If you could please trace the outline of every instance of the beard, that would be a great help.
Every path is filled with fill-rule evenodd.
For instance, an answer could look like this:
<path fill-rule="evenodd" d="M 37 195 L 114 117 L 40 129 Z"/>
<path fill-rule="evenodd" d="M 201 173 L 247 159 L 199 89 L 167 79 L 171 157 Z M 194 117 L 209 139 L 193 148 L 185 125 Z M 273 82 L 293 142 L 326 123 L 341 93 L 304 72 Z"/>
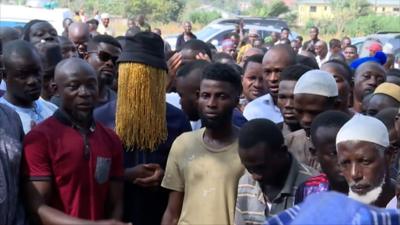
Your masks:
<path fill-rule="evenodd" d="M 360 195 L 354 192 L 350 189 L 348 195 L 350 198 L 363 203 L 366 204 L 370 204 L 374 202 L 378 199 L 381 194 L 383 190 L 382 185 L 383 187 L 384 181 L 382 181 L 380 185 L 371 190 L 364 195 Z"/>
<path fill-rule="evenodd" d="M 232 119 L 232 111 L 231 113 L 227 113 L 222 115 L 216 116 L 218 117 L 209 118 L 204 115 L 200 114 L 200 118 L 203 126 L 207 128 L 213 129 L 217 129 L 223 126 L 227 121 L 231 121 Z"/>

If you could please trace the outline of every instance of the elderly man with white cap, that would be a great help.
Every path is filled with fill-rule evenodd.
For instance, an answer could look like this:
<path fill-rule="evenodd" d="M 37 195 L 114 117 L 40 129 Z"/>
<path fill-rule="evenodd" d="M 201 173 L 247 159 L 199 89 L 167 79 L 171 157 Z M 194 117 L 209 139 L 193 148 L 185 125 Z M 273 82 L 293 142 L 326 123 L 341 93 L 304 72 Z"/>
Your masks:
<path fill-rule="evenodd" d="M 115 36 L 115 32 L 114 29 L 109 26 L 110 19 L 110 15 L 107 13 L 102 13 L 100 17 L 101 19 L 101 23 L 99 25 L 98 30 L 97 28 L 98 33 L 105 35 Z"/>
<path fill-rule="evenodd" d="M 302 163 L 303 163 L 320 171 L 320 166 L 315 157 L 314 148 L 310 140 L 310 130 L 311 124 L 316 116 L 325 111 L 334 109 L 338 106 L 337 102 L 338 90 L 336 82 L 332 74 L 321 70 L 311 70 L 302 75 L 296 84 L 294 90 L 294 103 L 295 115 L 300 124 L 303 129 L 291 133 L 286 136 L 285 139 L 286 144 L 290 152 Z"/>
<path fill-rule="evenodd" d="M 395 184 L 390 180 L 389 171 L 389 167 L 392 156 L 392 151 L 388 151 L 390 144 L 388 131 L 386 127 L 382 122 L 375 118 L 358 114 L 346 123 L 339 131 L 336 138 L 336 146 L 340 168 L 349 186 L 349 197 L 364 203 L 374 205 L 378 207 L 385 207 L 395 195 Z"/>

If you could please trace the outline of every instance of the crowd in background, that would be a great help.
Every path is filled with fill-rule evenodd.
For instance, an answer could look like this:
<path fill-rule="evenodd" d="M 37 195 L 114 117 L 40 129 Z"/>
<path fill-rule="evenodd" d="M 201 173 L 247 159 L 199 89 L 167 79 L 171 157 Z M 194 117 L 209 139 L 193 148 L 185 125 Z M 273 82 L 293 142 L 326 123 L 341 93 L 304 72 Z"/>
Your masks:
<path fill-rule="evenodd" d="M 324 41 L 319 38 L 319 28 L 311 27 L 308 41 L 299 36 L 289 41 L 290 29 L 286 27 L 264 39 L 256 29 L 244 32 L 246 25 L 242 20 L 222 42 L 221 49 L 197 39 L 190 22 L 183 22 L 183 32 L 177 38 L 175 51 L 161 36 L 161 30 L 150 26 L 143 15 L 128 20 L 125 36 L 114 37 L 115 31 L 110 25 L 110 15 L 97 13 L 89 20 L 82 11 L 63 21 L 64 31 L 60 35 L 48 21 L 32 20 L 21 29 L 0 26 L 1 52 L 0 128 L 0 224 L 192 224 L 400 224 L 400 182 L 399 176 L 400 112 L 400 71 L 393 55 L 393 46 L 372 42 L 368 47 L 369 56 L 361 57 L 349 37 Z"/>

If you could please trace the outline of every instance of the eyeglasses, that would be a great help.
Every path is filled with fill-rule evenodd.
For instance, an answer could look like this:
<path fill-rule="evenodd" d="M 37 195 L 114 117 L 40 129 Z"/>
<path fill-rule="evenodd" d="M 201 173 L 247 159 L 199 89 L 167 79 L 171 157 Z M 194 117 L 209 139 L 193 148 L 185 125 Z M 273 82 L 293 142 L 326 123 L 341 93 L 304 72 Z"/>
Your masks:
<path fill-rule="evenodd" d="M 111 60 L 114 65 L 115 65 L 118 58 L 118 56 L 113 56 L 110 54 L 104 51 L 98 51 L 100 52 L 93 51 L 91 52 L 87 52 L 90 53 L 96 53 L 101 61 L 106 62 L 110 60 Z"/>

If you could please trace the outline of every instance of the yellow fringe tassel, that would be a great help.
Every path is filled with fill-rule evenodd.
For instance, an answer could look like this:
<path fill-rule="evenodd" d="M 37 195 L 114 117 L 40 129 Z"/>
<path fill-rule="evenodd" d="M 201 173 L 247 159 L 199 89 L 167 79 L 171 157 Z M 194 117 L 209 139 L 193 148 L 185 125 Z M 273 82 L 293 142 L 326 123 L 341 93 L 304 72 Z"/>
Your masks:
<path fill-rule="evenodd" d="M 130 150 L 139 150 L 154 151 L 156 147 L 167 139 L 166 112 L 166 107 L 165 92 L 167 75 L 166 71 L 138 63 L 119 63 L 118 92 L 116 118 L 116 131 L 125 146 Z"/>

